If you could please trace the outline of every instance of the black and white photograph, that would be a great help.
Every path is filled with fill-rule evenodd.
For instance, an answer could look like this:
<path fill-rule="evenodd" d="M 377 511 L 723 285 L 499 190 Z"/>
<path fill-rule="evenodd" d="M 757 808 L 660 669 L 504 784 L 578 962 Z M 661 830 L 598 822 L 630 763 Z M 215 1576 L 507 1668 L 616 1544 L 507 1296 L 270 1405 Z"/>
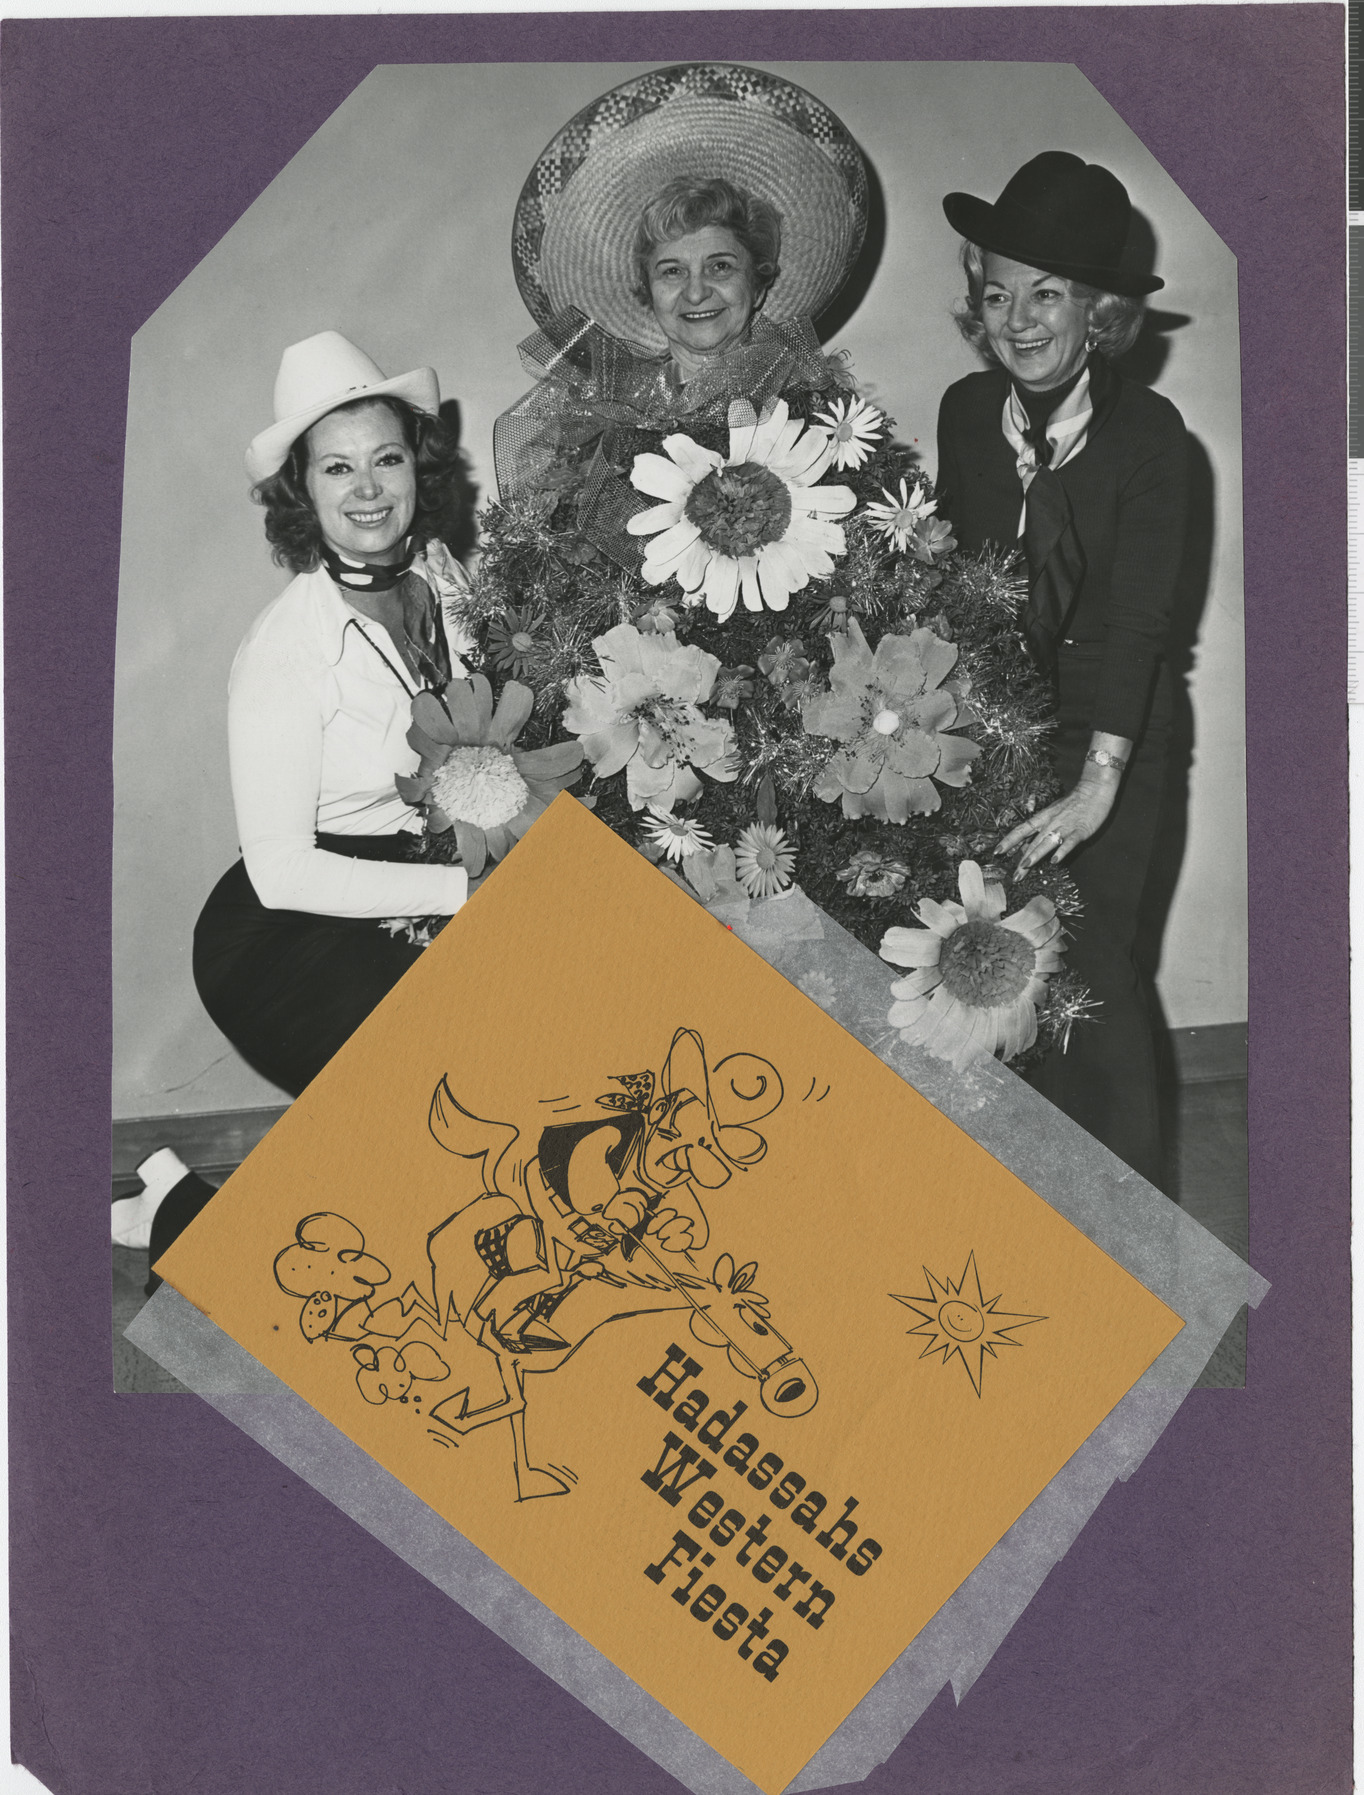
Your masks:
<path fill-rule="evenodd" d="M 1133 133 L 1073 65 L 882 63 L 382 66 L 367 78 L 140 330 L 132 343 L 115 692 L 113 1221 L 117 1387 L 160 1389 L 166 1377 L 120 1337 L 163 1250 L 561 790 L 569 790 L 724 921 L 796 885 L 887 963 L 887 1026 L 958 1069 L 994 1053 L 1149 1182 L 1245 1253 L 1246 862 L 1236 259 Z M 1204 1377 L 1242 1383 L 1245 1332 L 1236 1325 Z"/>

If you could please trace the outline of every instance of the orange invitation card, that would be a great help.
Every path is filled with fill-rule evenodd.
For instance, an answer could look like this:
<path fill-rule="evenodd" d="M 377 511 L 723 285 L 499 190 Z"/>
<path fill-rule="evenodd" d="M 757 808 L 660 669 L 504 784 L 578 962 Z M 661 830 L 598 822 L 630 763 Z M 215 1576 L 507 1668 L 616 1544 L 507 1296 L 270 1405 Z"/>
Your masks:
<path fill-rule="evenodd" d="M 770 1795 L 793 1777 L 1172 1339 L 1181 1319 L 570 796 L 561 797 L 157 1266 L 187 1299 Z"/>

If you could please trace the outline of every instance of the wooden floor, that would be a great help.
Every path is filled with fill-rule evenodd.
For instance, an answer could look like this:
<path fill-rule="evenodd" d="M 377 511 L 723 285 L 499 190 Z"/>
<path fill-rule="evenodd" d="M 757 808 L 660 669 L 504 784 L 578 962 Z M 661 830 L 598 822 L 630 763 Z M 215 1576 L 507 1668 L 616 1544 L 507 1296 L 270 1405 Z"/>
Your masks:
<path fill-rule="evenodd" d="M 1246 1086 L 1244 1078 L 1202 1079 L 1181 1086 L 1172 1123 L 1173 1147 L 1172 1195 L 1194 1217 L 1234 1251 L 1248 1259 Z M 180 1392 L 183 1387 L 123 1338 L 123 1331 L 142 1305 L 148 1269 L 146 1251 L 113 1248 L 113 1330 L 114 1390 L 125 1392 Z M 1246 1375 L 1246 1313 L 1244 1309 L 1232 1324 L 1199 1381 L 1200 1387 L 1242 1388 Z"/>

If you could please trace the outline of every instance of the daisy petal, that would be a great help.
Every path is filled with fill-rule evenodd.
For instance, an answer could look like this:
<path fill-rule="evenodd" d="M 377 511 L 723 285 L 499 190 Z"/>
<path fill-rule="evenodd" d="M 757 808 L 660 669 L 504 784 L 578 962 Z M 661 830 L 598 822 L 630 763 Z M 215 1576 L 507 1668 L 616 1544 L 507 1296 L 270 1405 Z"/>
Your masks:
<path fill-rule="evenodd" d="M 684 514 L 683 506 L 680 502 L 654 506 L 631 515 L 626 522 L 626 531 L 633 535 L 648 535 L 667 528 L 680 521 Z"/>
<path fill-rule="evenodd" d="M 451 681 L 445 692 L 445 704 L 450 720 L 447 728 L 453 730 L 457 745 L 471 745 L 480 743 L 483 738 L 483 718 L 473 690 L 472 681 Z M 419 694 L 413 705 L 415 715 L 421 699 L 429 694 Z M 423 708 L 423 720 L 430 713 Z M 421 727 L 430 729 L 424 720 Z"/>
<path fill-rule="evenodd" d="M 812 485 L 801 489 L 796 502 L 804 509 L 828 516 L 844 516 L 856 507 L 856 497 L 853 491 L 845 486 Z"/>
<path fill-rule="evenodd" d="M 677 462 L 648 452 L 636 455 L 630 476 L 631 483 L 639 490 L 651 496 L 670 503 L 685 503 L 695 483 Z M 673 438 L 664 443 L 669 447 L 669 442 L 691 441 L 685 438 Z"/>
<path fill-rule="evenodd" d="M 952 902 L 941 904 L 930 898 L 922 898 L 916 906 L 916 912 L 926 927 L 934 933 L 944 938 L 950 935 L 967 920 L 965 912 L 961 906 Z"/>
<path fill-rule="evenodd" d="M 926 995 L 911 999 L 898 1001 L 892 1004 L 887 1019 L 891 1026 L 902 1030 L 913 1027 L 924 1019 L 931 1009 L 933 1000 Z"/>
<path fill-rule="evenodd" d="M 532 750 L 514 752 L 513 761 L 525 779 L 558 779 L 579 768 L 583 758 L 583 744 L 579 741 L 563 741 Z"/>
<path fill-rule="evenodd" d="M 939 932 L 930 928 L 916 929 L 894 926 L 885 931 L 878 952 L 881 958 L 900 966 L 919 968 L 937 966 L 944 937 L 950 930 Z"/>
<path fill-rule="evenodd" d="M 509 681 L 504 687 L 499 699 L 495 713 L 486 731 L 484 741 L 509 749 L 533 711 L 534 695 L 530 688 L 516 681 Z"/>
<path fill-rule="evenodd" d="M 763 608 L 761 587 L 758 575 L 758 565 L 757 558 L 753 556 L 740 557 L 738 564 L 741 576 L 743 605 L 750 611 L 759 611 Z"/>
<path fill-rule="evenodd" d="M 706 571 L 714 552 L 706 543 L 698 538 L 685 552 L 675 567 L 674 576 L 685 593 L 698 592 L 703 585 Z"/>
<path fill-rule="evenodd" d="M 415 696 L 412 703 L 412 722 L 431 742 L 446 747 L 457 745 L 462 739 L 452 724 L 450 715 L 437 697 L 429 691 L 422 691 Z M 466 682 L 453 682 L 461 686 Z"/>
<path fill-rule="evenodd" d="M 645 550 L 646 566 L 667 568 L 671 572 L 672 567 L 700 536 L 700 529 L 693 521 L 683 518 L 658 534 Z"/>
<path fill-rule="evenodd" d="M 483 872 L 487 859 L 487 843 L 483 830 L 470 823 L 456 819 L 453 824 L 461 860 L 469 877 L 476 878 Z"/>
<path fill-rule="evenodd" d="M 740 571 L 737 561 L 728 556 L 714 554 L 705 573 L 704 585 L 707 608 L 721 621 L 726 620 L 735 609 L 738 598 Z"/>

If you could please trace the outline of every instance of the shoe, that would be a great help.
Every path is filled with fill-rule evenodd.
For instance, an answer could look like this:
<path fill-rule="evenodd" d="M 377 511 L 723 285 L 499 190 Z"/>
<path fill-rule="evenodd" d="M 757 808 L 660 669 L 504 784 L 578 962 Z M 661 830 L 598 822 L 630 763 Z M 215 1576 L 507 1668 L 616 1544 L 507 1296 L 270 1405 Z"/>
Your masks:
<path fill-rule="evenodd" d="M 112 1202 L 112 1242 L 116 1246 L 145 1250 L 150 1246 L 152 1222 L 163 1199 L 181 1180 L 190 1175 L 190 1170 L 171 1148 L 164 1147 L 154 1152 L 138 1165 L 136 1171 L 143 1184 L 143 1191 L 133 1196 Z"/>

